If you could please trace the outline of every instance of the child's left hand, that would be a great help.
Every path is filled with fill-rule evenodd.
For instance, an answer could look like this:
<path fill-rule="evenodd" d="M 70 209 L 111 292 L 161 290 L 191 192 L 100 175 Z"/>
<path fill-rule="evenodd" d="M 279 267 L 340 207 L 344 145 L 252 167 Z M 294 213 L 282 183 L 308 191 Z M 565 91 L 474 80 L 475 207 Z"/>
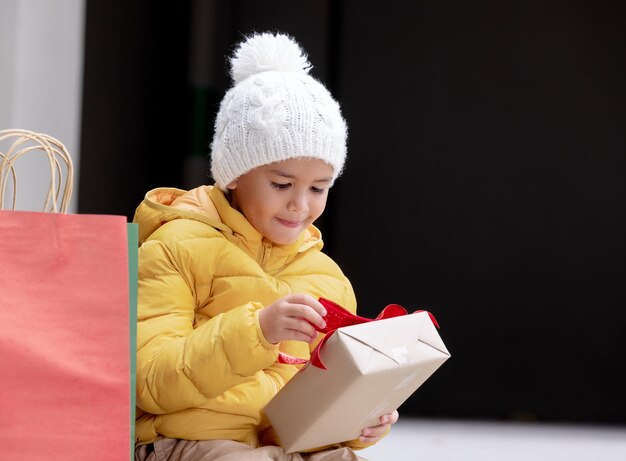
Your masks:
<path fill-rule="evenodd" d="M 378 441 L 386 432 L 390 425 L 395 424 L 399 418 L 399 414 L 397 410 L 394 410 L 392 413 L 381 416 L 380 419 L 381 424 L 377 426 L 369 427 L 362 430 L 359 440 L 364 443 L 374 443 Z"/>

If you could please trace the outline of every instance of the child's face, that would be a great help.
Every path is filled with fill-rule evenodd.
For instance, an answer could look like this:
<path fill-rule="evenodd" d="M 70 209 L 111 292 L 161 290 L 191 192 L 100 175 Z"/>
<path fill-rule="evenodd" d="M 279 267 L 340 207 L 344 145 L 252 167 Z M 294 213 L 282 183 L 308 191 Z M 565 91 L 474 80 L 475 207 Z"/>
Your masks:
<path fill-rule="evenodd" d="M 301 233 L 323 213 L 325 207 L 333 173 L 333 167 L 319 159 L 296 158 L 259 167 L 243 175 L 228 186 L 231 191 L 231 205 L 242 212 L 254 227 L 266 238 L 277 244 L 287 244 L 295 242 Z"/>

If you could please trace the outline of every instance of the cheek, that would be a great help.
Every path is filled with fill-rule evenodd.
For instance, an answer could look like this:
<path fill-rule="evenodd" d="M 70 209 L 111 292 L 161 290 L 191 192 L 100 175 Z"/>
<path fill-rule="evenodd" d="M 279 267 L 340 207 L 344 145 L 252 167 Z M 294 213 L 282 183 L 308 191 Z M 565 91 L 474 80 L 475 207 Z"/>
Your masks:
<path fill-rule="evenodd" d="M 327 195 L 322 196 L 324 197 L 316 197 L 316 199 L 312 201 L 310 206 L 311 214 L 316 218 L 320 216 L 323 212 L 325 208 L 327 200 Z"/>
<path fill-rule="evenodd" d="M 260 221 L 264 221 L 270 219 L 275 215 L 279 214 L 280 208 L 272 201 L 268 200 L 257 204 L 254 210 L 254 214 L 256 219 Z"/>

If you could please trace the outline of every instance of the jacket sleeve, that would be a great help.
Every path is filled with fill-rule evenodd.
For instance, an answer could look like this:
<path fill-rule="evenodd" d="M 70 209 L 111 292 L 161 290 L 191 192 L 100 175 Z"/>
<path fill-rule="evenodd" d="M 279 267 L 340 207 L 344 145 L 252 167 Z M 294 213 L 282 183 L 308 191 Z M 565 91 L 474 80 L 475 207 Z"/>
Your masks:
<path fill-rule="evenodd" d="M 188 272 L 183 267 L 188 256 L 180 254 L 175 244 L 167 245 L 158 240 L 151 240 L 144 243 L 139 250 L 138 322 L 137 336 L 137 406 L 148 413 L 161 414 L 202 405 L 207 399 L 215 397 L 275 362 L 279 350 L 264 338 L 258 322 L 258 311 L 262 306 L 256 303 L 248 303 L 216 316 L 194 329 L 196 302 Z"/>

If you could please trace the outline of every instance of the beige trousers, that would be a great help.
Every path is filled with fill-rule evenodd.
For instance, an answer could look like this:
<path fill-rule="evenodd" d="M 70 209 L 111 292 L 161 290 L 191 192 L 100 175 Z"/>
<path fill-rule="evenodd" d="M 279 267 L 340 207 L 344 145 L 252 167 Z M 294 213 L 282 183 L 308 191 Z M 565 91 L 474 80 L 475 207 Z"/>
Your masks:
<path fill-rule="evenodd" d="M 228 440 L 191 441 L 166 438 L 159 438 L 153 443 L 137 447 L 135 454 L 135 461 L 261 461 L 368 461 L 360 457 L 350 448 L 341 448 L 312 453 L 296 453 L 288 454 L 284 452 L 282 448 L 275 446 L 268 446 L 257 448 L 253 448 L 246 444 Z"/>

